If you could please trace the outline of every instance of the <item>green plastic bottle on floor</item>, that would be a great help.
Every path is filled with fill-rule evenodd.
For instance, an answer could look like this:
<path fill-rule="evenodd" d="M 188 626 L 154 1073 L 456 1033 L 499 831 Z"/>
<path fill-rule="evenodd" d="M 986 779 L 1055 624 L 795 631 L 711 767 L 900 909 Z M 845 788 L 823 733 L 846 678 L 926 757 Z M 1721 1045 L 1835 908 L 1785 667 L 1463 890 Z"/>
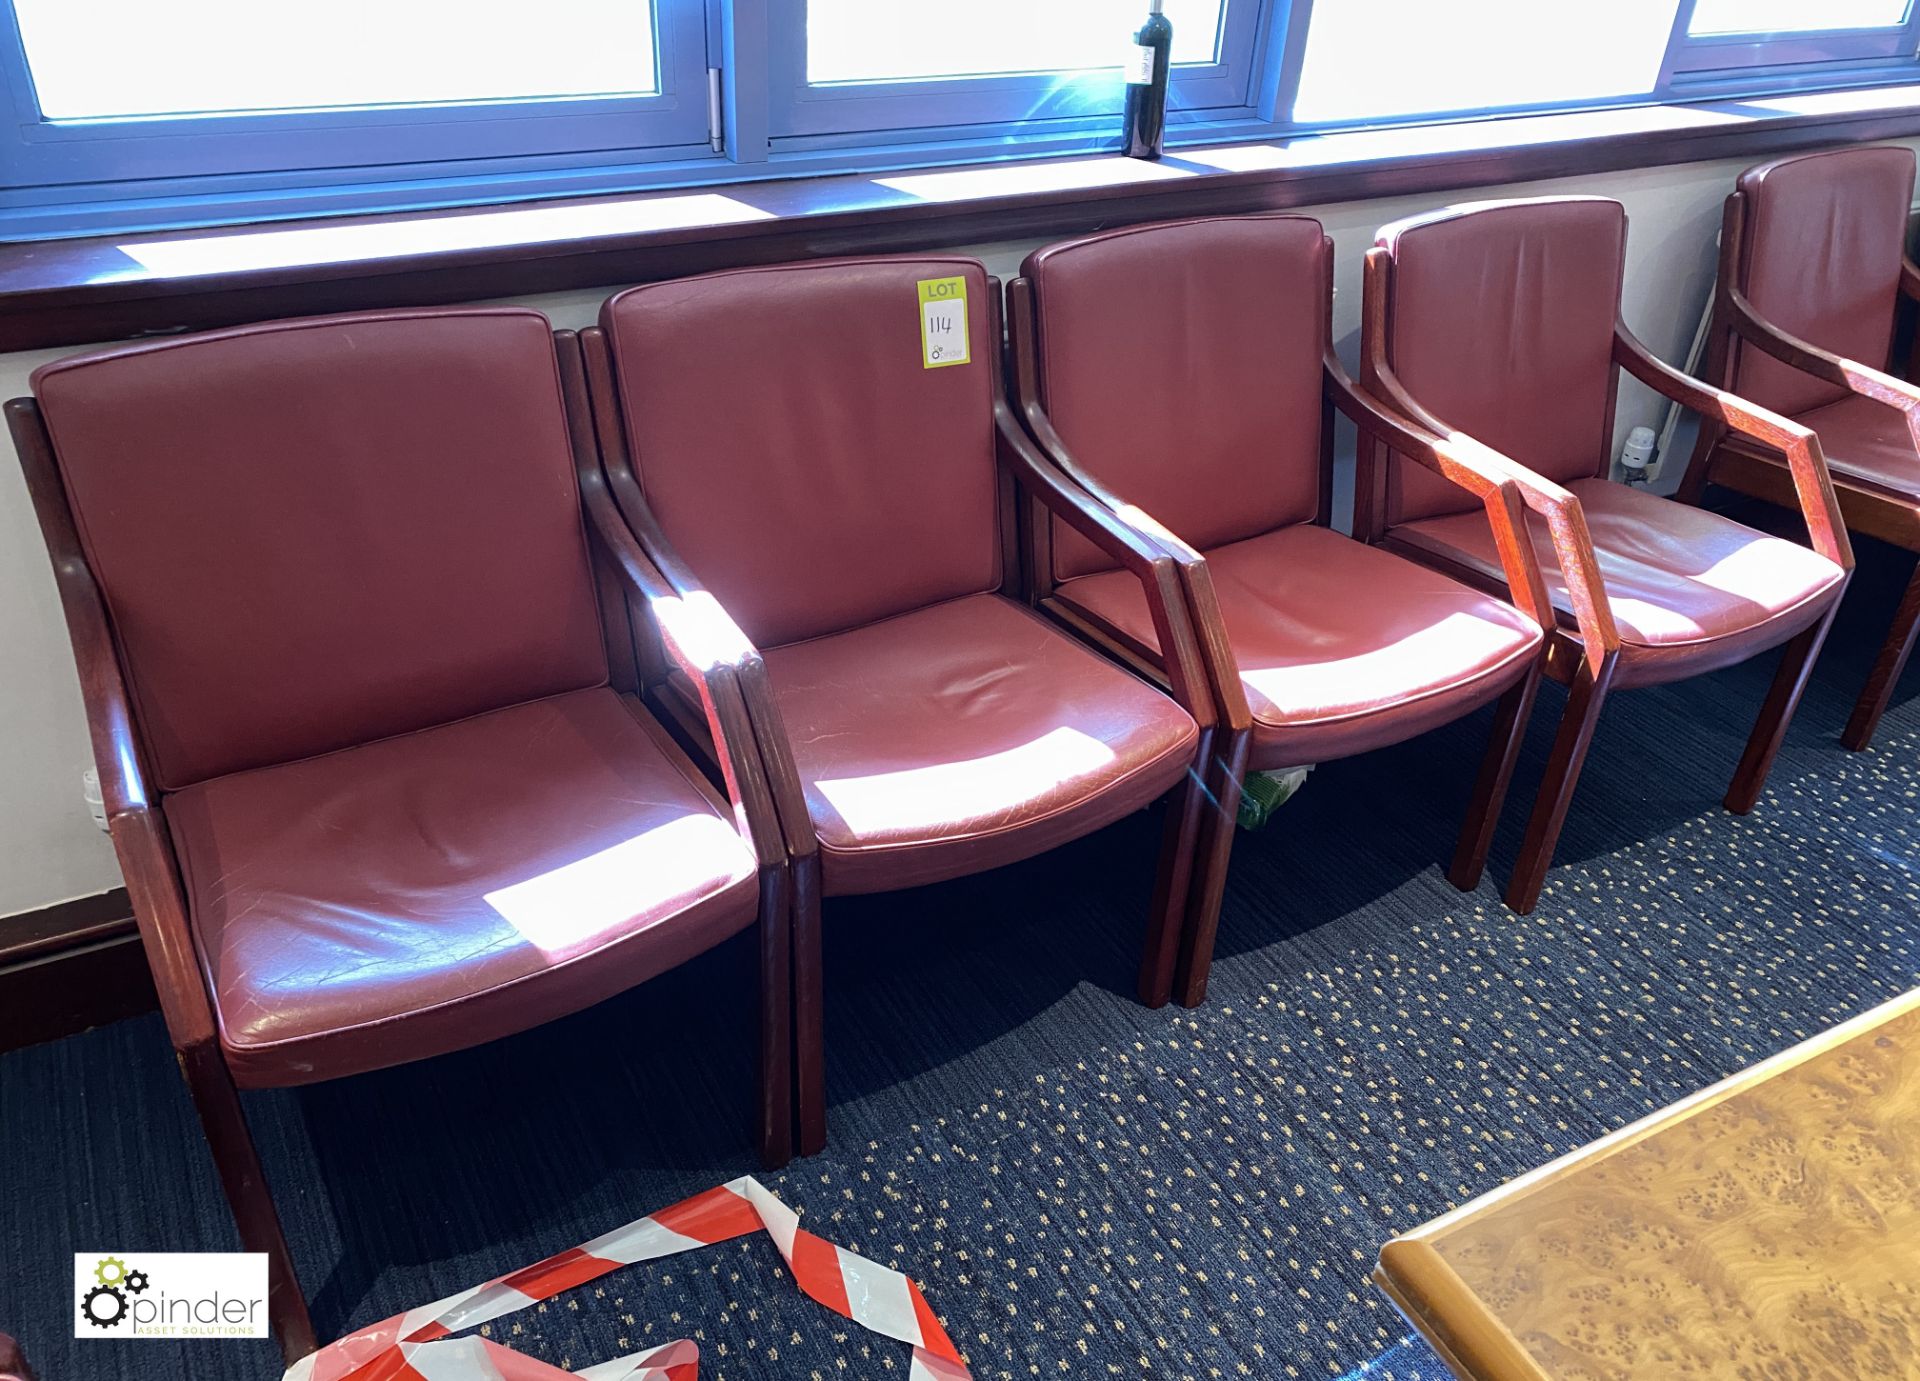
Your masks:
<path fill-rule="evenodd" d="M 1304 766 L 1277 771 L 1249 773 L 1244 781 L 1237 822 L 1241 829 L 1256 830 L 1266 824 L 1276 810 L 1294 796 L 1303 784 L 1312 766 Z"/>

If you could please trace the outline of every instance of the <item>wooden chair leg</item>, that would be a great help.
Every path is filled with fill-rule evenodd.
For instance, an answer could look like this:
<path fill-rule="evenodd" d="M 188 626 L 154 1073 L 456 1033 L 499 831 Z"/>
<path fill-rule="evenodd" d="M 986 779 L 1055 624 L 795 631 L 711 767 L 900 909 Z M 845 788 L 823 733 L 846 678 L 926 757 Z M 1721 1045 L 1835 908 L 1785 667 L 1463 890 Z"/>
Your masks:
<path fill-rule="evenodd" d="M 1193 885 L 1187 909 L 1183 943 L 1174 982 L 1180 1004 L 1191 1009 L 1205 1000 L 1251 740 L 1251 733 L 1243 732 L 1219 739 L 1201 796 L 1202 811 Z"/>
<path fill-rule="evenodd" d="M 791 871 L 785 867 L 766 870 L 761 877 L 759 1000 L 761 1028 L 759 1111 L 762 1161 L 768 1169 L 779 1169 L 791 1161 L 794 1138 L 793 1008 Z"/>
<path fill-rule="evenodd" d="M 1536 667 L 1505 693 L 1497 704 L 1488 745 L 1447 877 L 1458 890 L 1471 891 L 1479 884 L 1496 826 L 1521 749 L 1540 680 L 1540 670 Z"/>
<path fill-rule="evenodd" d="M 1183 781 L 1169 793 L 1138 981 L 1138 995 L 1143 1004 L 1153 1009 L 1169 1002 L 1191 897 L 1196 852 L 1205 833 L 1202 814 L 1206 791 L 1204 772 L 1212 756 L 1213 730 L 1204 730 L 1194 762 Z"/>
<path fill-rule="evenodd" d="M 232 1078 L 216 1048 L 179 1051 L 180 1065 L 195 1104 L 245 1250 L 267 1255 L 269 1277 L 268 1316 L 288 1366 L 318 1349 L 318 1343 L 271 1195 Z"/>
<path fill-rule="evenodd" d="M 1838 607 L 1838 599 L 1825 617 L 1787 643 L 1777 670 L 1723 804 L 1729 812 L 1746 815 L 1757 802 Z"/>
<path fill-rule="evenodd" d="M 1536 905 L 1614 672 L 1615 659 L 1609 659 L 1596 677 L 1583 660 L 1569 688 L 1568 700 L 1506 895 L 1506 904 L 1518 914 L 1529 914 Z"/>
<path fill-rule="evenodd" d="M 1868 746 L 1890 701 L 1910 655 L 1920 637 L 1920 565 L 1917 565 L 1896 612 L 1891 628 L 1842 736 L 1842 744 L 1851 751 L 1862 751 Z M 1920 336 L 1915 348 L 1920 351 Z"/>
<path fill-rule="evenodd" d="M 814 855 L 796 861 L 791 870 L 792 907 L 791 958 L 793 977 L 794 1063 L 797 1094 L 798 1154 L 805 1156 L 818 1153 L 826 1144 L 826 1104 L 824 1082 L 824 1019 L 821 886 L 818 856 Z"/>

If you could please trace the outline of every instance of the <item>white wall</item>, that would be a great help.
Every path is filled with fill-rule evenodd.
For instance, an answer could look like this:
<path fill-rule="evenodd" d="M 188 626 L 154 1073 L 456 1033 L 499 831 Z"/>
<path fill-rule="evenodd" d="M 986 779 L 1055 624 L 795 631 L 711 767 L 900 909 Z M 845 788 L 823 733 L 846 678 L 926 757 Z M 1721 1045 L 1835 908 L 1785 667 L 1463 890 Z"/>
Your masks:
<path fill-rule="evenodd" d="M 17 466 L 0 463 L 0 917 L 110 888 L 120 882 L 110 846 L 91 822 L 80 795 L 80 778 L 90 756 L 75 674 L 48 565 Z M 1681 363 L 1710 290 L 1720 204 L 1746 159 L 1472 190 L 1462 200 L 1584 192 L 1612 196 L 1625 203 L 1631 220 L 1624 313 L 1628 324 L 1662 357 Z M 1351 366 L 1358 331 L 1361 257 L 1381 223 L 1448 202 L 1444 193 L 1305 209 L 1322 220 L 1337 245 L 1335 333 Z M 548 313 L 559 327 L 588 325 L 608 290 L 596 289 L 520 299 Z M 1659 425 L 1663 409 L 1652 394 L 1630 380 L 1622 380 L 1618 437 L 1634 424 Z M 20 395 L 32 368 L 67 351 L 0 356 L 0 398 Z M 1002 279 L 1014 276 L 1020 259 L 1037 241 L 965 246 Z M 1668 478 L 1685 457 L 1667 457 Z"/>

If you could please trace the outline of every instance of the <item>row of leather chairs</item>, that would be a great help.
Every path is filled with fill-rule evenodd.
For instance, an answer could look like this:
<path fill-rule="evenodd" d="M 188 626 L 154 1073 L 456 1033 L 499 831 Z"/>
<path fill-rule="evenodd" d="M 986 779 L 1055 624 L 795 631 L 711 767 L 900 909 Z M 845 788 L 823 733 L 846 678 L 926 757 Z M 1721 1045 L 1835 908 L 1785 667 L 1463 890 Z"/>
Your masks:
<path fill-rule="evenodd" d="M 290 1357 L 315 1340 L 235 1090 L 335 1078 L 479 1043 L 584 1008 L 752 927 L 759 938 L 760 1149 L 771 1165 L 824 1144 L 821 897 L 917 886 L 1025 858 L 1169 798 L 1140 977 L 1145 1002 L 1203 999 L 1243 774 L 1334 759 L 1399 741 L 1498 702 L 1450 878 L 1475 886 L 1542 674 L 1572 692 L 1508 898 L 1534 904 L 1607 690 L 1662 682 L 1789 646 L 1727 801 L 1754 804 L 1853 564 L 1815 432 L 1660 364 L 1618 321 L 1627 220 L 1617 202 L 1567 198 L 1459 208 L 1388 227 L 1368 257 L 1358 385 L 1331 349 L 1332 244 L 1312 218 L 1271 213 L 1128 228 L 1037 251 L 1005 294 L 976 261 L 943 256 L 850 260 L 740 270 L 623 291 L 579 334 L 520 309 L 407 310 L 271 323 L 114 349 L 48 364 L 7 411 L 61 585 L 116 843 L 167 1020 L 247 1246 L 272 1254 L 273 1319 Z M 1605 479 L 1617 369 L 1702 412 L 1743 476 L 1772 466 L 1809 527 L 1811 549 Z M 922 283 L 963 283 L 968 362 L 936 366 L 917 335 Z M 1331 527 L 1334 411 L 1359 425 L 1354 535 Z"/>

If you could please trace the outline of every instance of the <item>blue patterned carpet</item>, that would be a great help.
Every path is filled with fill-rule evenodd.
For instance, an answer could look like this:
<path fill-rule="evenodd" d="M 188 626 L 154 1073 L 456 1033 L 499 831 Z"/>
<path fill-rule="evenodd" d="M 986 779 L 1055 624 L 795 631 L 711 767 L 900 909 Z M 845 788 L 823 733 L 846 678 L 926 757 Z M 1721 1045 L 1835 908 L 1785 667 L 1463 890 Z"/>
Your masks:
<path fill-rule="evenodd" d="M 1759 811 L 1737 820 L 1717 808 L 1772 662 L 1612 701 L 1538 913 L 1521 919 L 1500 906 L 1493 880 L 1461 896 L 1440 875 L 1487 726 L 1482 716 L 1399 749 L 1325 767 L 1264 832 L 1239 838 L 1210 1004 L 1148 1013 L 1129 997 L 1158 821 L 1145 815 L 1027 865 L 918 893 L 844 901 L 829 908 L 831 1146 L 826 1154 L 764 1179 L 827 1238 L 915 1274 L 980 1377 L 1435 1378 L 1446 1375 L 1367 1280 L 1380 1241 L 1506 1179 L 1913 985 L 1920 976 L 1920 672 L 1910 676 L 1870 755 L 1846 755 L 1836 737 L 1911 559 L 1868 546 L 1860 578 Z M 321 1329 L 330 1336 L 564 1248 L 693 1191 L 751 1170 L 749 953 L 727 948 L 618 1001 L 528 1035 L 432 1063 L 248 1101 Z M 157 1017 L 0 1058 L 0 1325 L 21 1335 L 46 1378 L 225 1381 L 278 1375 L 272 1344 L 72 1342 L 67 1264 L 73 1250 L 232 1250 L 236 1241 Z M 852 1329 L 797 1295 L 764 1238 L 619 1273 L 495 1326 L 511 1344 L 572 1368 L 679 1335 L 701 1340 L 704 1379 L 904 1377 L 905 1350 Z M 1545 693 L 1493 862 L 1505 876 L 1562 699 Z"/>

